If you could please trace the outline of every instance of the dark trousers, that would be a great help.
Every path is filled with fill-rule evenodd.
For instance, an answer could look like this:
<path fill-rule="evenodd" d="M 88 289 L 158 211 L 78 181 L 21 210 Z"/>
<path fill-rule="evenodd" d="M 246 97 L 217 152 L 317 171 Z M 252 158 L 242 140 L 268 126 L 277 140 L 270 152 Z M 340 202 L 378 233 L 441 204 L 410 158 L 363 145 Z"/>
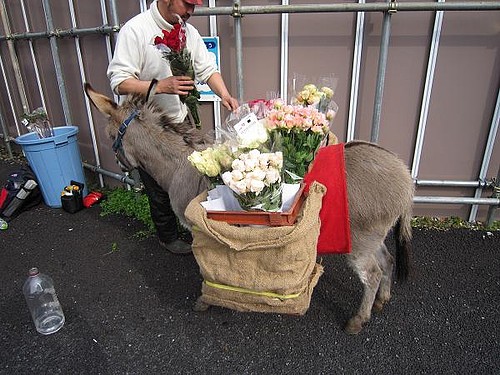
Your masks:
<path fill-rule="evenodd" d="M 145 188 L 145 192 L 148 197 L 150 208 L 151 217 L 154 224 L 160 241 L 167 243 L 174 241 L 178 238 L 178 230 L 176 216 L 172 209 L 168 193 L 164 191 L 152 177 L 146 172 L 140 168 L 138 168 L 139 174 Z"/>

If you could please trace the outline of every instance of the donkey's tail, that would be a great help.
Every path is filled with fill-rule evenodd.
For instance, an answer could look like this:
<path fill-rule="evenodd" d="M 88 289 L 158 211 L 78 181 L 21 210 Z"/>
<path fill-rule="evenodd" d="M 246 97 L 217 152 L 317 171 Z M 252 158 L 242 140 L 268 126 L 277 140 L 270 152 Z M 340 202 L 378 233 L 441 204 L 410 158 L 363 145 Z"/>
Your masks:
<path fill-rule="evenodd" d="M 411 244 L 412 232 L 411 222 L 412 214 L 411 209 L 408 209 L 400 216 L 395 226 L 396 252 L 396 276 L 398 280 L 407 280 L 411 271 L 411 258 L 412 248 Z"/>

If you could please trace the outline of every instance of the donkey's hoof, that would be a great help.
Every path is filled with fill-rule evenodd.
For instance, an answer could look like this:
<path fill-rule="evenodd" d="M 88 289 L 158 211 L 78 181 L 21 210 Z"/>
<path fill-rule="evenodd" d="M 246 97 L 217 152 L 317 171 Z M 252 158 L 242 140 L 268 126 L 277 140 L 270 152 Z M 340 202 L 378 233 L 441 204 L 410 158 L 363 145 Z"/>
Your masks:
<path fill-rule="evenodd" d="M 373 306 L 372 311 L 379 312 L 381 312 L 383 308 L 384 304 L 384 301 L 377 299 L 374 302 Z"/>
<path fill-rule="evenodd" d="M 362 323 L 361 319 L 357 316 L 355 316 L 348 321 L 344 329 L 346 333 L 354 335 L 354 334 L 358 334 L 362 329 Z"/>
<path fill-rule="evenodd" d="M 385 305 L 390 301 L 391 297 L 390 293 L 383 293 L 379 296 L 378 294 L 374 302 L 372 309 L 372 311 L 379 312 L 383 309 L 384 305 Z"/>
<path fill-rule="evenodd" d="M 199 297 L 193 307 L 193 311 L 198 312 L 203 312 L 208 310 L 210 306 L 210 305 L 206 303 L 201 300 L 201 297 Z"/>

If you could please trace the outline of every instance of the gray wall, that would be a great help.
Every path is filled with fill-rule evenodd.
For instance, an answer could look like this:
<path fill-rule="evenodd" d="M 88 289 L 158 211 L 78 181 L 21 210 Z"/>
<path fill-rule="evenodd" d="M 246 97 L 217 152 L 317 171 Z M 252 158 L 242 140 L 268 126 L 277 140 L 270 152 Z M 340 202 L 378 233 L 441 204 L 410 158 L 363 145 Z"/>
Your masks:
<path fill-rule="evenodd" d="M 486 11 L 447 11 L 444 16 L 426 129 L 419 168 L 415 173 L 418 179 L 470 181 L 477 181 L 487 143 L 498 94 L 500 78 L 500 10 Z M 88 81 L 99 91 L 112 96 L 106 74 L 108 59 L 106 34 L 93 34 L 75 38 L 56 38 L 70 110 L 70 114 L 64 113 L 51 51 L 50 40 L 46 38 L 32 40 L 47 109 L 51 122 L 56 126 L 69 122 L 80 127 L 79 143 L 83 161 L 96 166 L 96 151 L 102 168 L 118 172 L 104 129 L 106 119 L 93 109 L 89 120 L 81 81 Z M 434 21 L 434 11 L 410 12 L 399 11 L 391 16 L 391 32 L 378 143 L 399 155 L 411 167 L 413 163 L 425 77 Z M 339 79 L 335 97 L 340 108 L 333 130 L 343 142 L 347 139 L 356 13 L 333 13 L 289 14 L 289 75 L 299 73 L 314 77 L 335 73 Z M 281 15 L 277 14 L 244 15 L 242 26 L 244 100 L 266 97 L 267 92 L 280 90 L 280 49 Z M 354 138 L 370 140 L 383 16 L 382 12 L 366 12 L 358 103 Z M 9 136 L 17 137 L 16 120 L 24 112 L 7 42 L 3 37 L 0 43 L 1 56 L 7 81 L 0 86 L 0 109 Z M 222 73 L 233 95 L 237 93 L 235 34 L 234 18 L 220 14 L 217 18 L 218 35 L 220 39 Z M 30 42 L 26 40 L 12 41 L 18 61 L 30 111 L 42 105 L 30 49 Z M 107 1 L 108 21 L 103 21 L 100 0 L 74 1 L 78 28 L 94 28 L 112 22 Z M 470 205 L 451 205 L 417 204 L 415 214 L 469 217 Z M 29 32 L 45 32 L 48 28 L 43 12 L 42 1 L 27 0 Z M 68 1 L 50 1 L 54 29 L 66 30 L 72 28 Z M 12 34 L 26 32 L 20 1 L 5 1 Z M 418 187 L 417 195 L 473 197 L 475 188 L 434 188 Z M 120 24 L 140 11 L 140 1 L 120 0 L 116 2 Z M 487 178 L 496 177 L 500 160 L 500 147 L 496 136 L 492 144 L 493 150 L 487 173 Z M 202 103 L 202 118 L 206 131 L 214 121 L 212 103 Z M 206 15 L 191 18 L 203 35 L 209 35 L 209 21 Z M 81 77 L 75 43 L 81 46 L 85 76 Z M 290 5 L 340 3 L 339 1 L 289 1 Z M 242 5 L 279 5 L 280 1 L 244 1 Z M 217 7 L 232 7 L 233 0 L 217 1 Z M 480 206 L 477 219 L 484 219 L 488 206 Z M 92 122 L 95 128 L 97 152 L 92 141 Z M 2 19 L 1 36 L 9 34 Z M 222 110 L 223 120 L 228 113 Z M 488 198 L 491 190 L 482 195 Z M 117 183 L 107 179 L 108 185 Z"/>

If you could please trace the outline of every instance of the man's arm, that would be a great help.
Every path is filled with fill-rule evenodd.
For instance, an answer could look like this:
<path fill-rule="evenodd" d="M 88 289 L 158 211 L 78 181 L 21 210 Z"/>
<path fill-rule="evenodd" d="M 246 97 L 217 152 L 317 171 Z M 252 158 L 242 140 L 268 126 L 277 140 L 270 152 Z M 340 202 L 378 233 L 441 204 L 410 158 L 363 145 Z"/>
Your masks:
<path fill-rule="evenodd" d="M 214 72 L 210 77 L 207 82 L 212 91 L 221 98 L 223 106 L 227 109 L 231 111 L 236 110 L 239 106 L 238 101 L 230 95 L 221 75 L 219 72 Z"/>
<path fill-rule="evenodd" d="M 156 93 L 160 94 L 161 93 L 168 94 L 187 95 L 194 87 L 194 82 L 189 76 L 172 76 L 159 80 L 156 89 Z M 146 95 L 152 81 L 142 81 L 135 78 L 129 78 L 119 84 L 117 88 L 118 93 L 122 95 L 134 93 L 138 93 Z"/>

